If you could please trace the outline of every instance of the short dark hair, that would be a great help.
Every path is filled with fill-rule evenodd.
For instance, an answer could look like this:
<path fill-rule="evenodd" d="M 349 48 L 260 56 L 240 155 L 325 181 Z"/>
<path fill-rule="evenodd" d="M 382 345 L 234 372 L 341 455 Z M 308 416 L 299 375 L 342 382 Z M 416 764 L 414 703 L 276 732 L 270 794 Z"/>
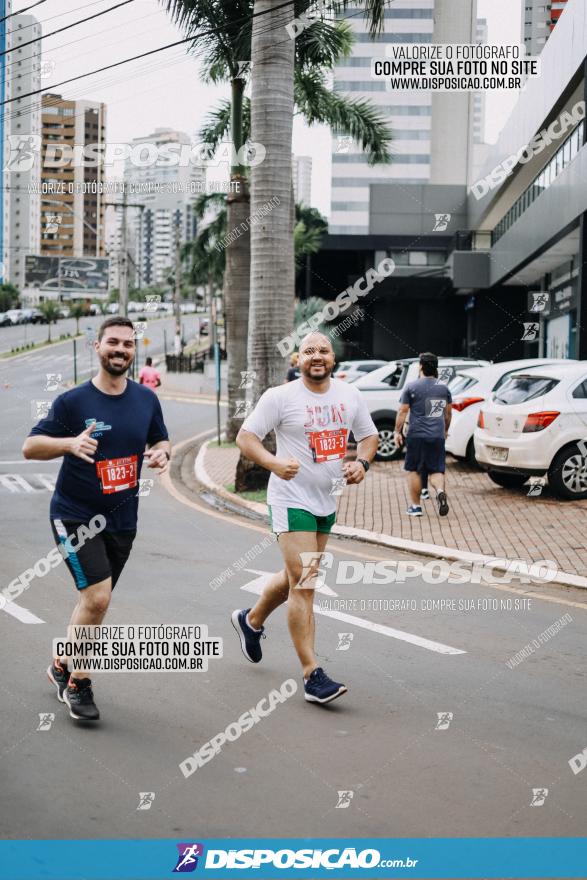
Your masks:
<path fill-rule="evenodd" d="M 102 323 L 98 331 L 98 341 L 100 341 L 108 328 L 114 326 L 121 326 L 128 327 L 134 330 L 133 322 L 127 317 L 121 316 L 111 316 Z"/>
<path fill-rule="evenodd" d="M 434 353 L 428 352 L 424 352 L 419 355 L 420 366 L 425 377 L 437 377 L 438 373 L 438 358 Z"/>
<path fill-rule="evenodd" d="M 147 366 L 151 366 L 152 364 L 152 357 L 148 356 L 145 360 L 145 365 Z"/>

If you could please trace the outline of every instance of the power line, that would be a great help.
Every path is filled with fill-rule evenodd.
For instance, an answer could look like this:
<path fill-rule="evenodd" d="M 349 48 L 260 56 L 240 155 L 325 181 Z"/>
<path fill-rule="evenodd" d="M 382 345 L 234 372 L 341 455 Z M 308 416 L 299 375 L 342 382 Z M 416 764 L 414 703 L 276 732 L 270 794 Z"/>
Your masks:
<path fill-rule="evenodd" d="M 0 106 L 7 104 L 12 103 L 16 100 L 30 97 L 78 80 L 86 78 L 89 76 L 106 71 L 143 58 L 148 57 L 171 48 L 184 44 L 188 42 L 193 42 L 199 38 L 226 30 L 226 26 L 223 26 L 198 33 L 158 48 L 120 61 L 68 79 L 51 85 L 45 88 L 32 91 L 16 98 L 11 98 L 0 102 Z M 253 13 L 251 17 L 253 18 L 273 12 L 277 10 L 293 4 L 296 0 L 287 0 L 274 9 L 263 12 Z M 250 17 L 242 17 L 231 24 L 236 25 L 248 21 Z M 125 0 L 119 6 L 125 5 L 134 0 Z"/>
<path fill-rule="evenodd" d="M 31 45 L 52 36 L 106 14 L 132 2 L 135 0 L 124 0 L 116 5 L 93 15 L 77 21 L 51 32 L 42 35 L 37 38 L 21 44 L 17 47 L 14 47 L 0 52 L 0 57 L 9 54 L 17 49 L 21 49 L 28 45 Z"/>
<path fill-rule="evenodd" d="M 40 0 L 30 6 L 18 11 L 9 14 L 1 18 L 0 19 L 0 23 L 12 17 L 17 15 L 22 14 L 46 2 L 46 0 Z"/>

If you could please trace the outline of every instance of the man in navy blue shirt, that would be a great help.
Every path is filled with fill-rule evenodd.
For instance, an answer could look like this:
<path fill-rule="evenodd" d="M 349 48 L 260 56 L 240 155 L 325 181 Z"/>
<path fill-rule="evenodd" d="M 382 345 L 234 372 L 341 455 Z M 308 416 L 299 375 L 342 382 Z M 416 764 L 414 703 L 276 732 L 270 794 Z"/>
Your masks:
<path fill-rule="evenodd" d="M 409 486 L 411 503 L 407 510 L 409 516 L 423 516 L 420 500 L 423 474 L 428 474 L 430 484 L 435 489 L 440 516 L 447 516 L 449 509 L 445 487 L 445 440 L 451 420 L 452 398 L 447 385 L 438 381 L 438 358 L 434 353 L 426 352 L 420 355 L 420 377 L 406 386 L 402 393 L 395 428 L 395 441 L 400 446 L 403 441 L 402 429 L 409 411 L 405 469 L 409 474 Z"/>
<path fill-rule="evenodd" d="M 94 344 L 100 364 L 98 374 L 91 380 L 57 397 L 48 415 L 33 428 L 23 447 L 24 458 L 38 460 L 63 459 L 50 505 L 50 519 L 55 541 L 62 551 L 79 593 L 78 601 L 71 618 L 71 625 L 97 625 L 102 623 L 110 602 L 111 594 L 129 556 L 137 528 L 139 478 L 143 461 L 161 475 L 168 469 L 170 445 L 158 398 L 152 390 L 127 379 L 126 374 L 135 357 L 135 337 L 133 323 L 126 317 L 110 317 L 101 326 Z M 87 671 L 83 669 L 69 671 L 66 658 L 55 658 L 46 672 L 60 700 L 68 705 L 72 718 L 95 722 L 99 717 Z"/>

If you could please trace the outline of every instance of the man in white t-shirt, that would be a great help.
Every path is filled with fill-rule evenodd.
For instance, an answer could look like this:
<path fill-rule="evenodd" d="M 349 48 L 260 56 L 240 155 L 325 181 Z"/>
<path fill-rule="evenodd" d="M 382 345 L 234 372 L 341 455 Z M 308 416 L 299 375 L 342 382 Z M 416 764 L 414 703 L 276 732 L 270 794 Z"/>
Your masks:
<path fill-rule="evenodd" d="M 302 340 L 299 352 L 300 378 L 266 391 L 243 424 L 236 442 L 245 457 L 271 471 L 267 498 L 272 529 L 277 534 L 285 568 L 273 576 L 253 608 L 233 611 L 232 623 L 239 636 L 243 653 L 251 662 L 258 663 L 262 656 L 260 642 L 264 634 L 264 621 L 277 607 L 287 601 L 289 630 L 303 670 L 306 701 L 327 703 L 346 692 L 346 686 L 331 680 L 317 663 L 314 651 L 315 626 L 313 608 L 314 591 L 321 557 L 335 521 L 336 501 L 335 489 L 343 478 L 347 484 L 361 483 L 378 447 L 378 434 L 360 391 L 351 384 L 331 378 L 335 357 L 329 338 L 315 331 Z M 351 430 L 357 443 L 357 460 L 343 463 Z M 276 456 L 264 448 L 262 441 L 274 429 L 276 436 Z"/>

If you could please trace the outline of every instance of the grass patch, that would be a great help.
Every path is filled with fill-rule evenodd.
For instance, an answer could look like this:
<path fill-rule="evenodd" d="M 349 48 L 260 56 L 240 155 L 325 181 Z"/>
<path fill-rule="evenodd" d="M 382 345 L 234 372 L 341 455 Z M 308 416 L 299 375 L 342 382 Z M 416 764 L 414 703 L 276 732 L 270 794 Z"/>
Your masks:
<path fill-rule="evenodd" d="M 266 503 L 267 492 L 265 488 L 264 490 L 250 491 L 237 494 L 246 500 L 262 503 Z M 226 484 L 225 487 L 230 493 L 235 493 L 235 486 L 232 482 L 231 484 Z"/>
<path fill-rule="evenodd" d="M 9 358 L 14 356 L 27 354 L 40 349 L 72 340 L 76 337 L 70 334 L 63 334 L 59 338 L 53 337 L 51 341 L 46 340 L 38 342 L 14 347 L 9 351 L 0 352 L 0 359 Z M 81 338 L 82 334 L 81 334 L 76 338 Z"/>
<path fill-rule="evenodd" d="M 209 448 L 237 448 L 235 441 L 228 442 L 230 441 L 221 441 L 219 445 L 215 439 L 209 443 Z"/>

